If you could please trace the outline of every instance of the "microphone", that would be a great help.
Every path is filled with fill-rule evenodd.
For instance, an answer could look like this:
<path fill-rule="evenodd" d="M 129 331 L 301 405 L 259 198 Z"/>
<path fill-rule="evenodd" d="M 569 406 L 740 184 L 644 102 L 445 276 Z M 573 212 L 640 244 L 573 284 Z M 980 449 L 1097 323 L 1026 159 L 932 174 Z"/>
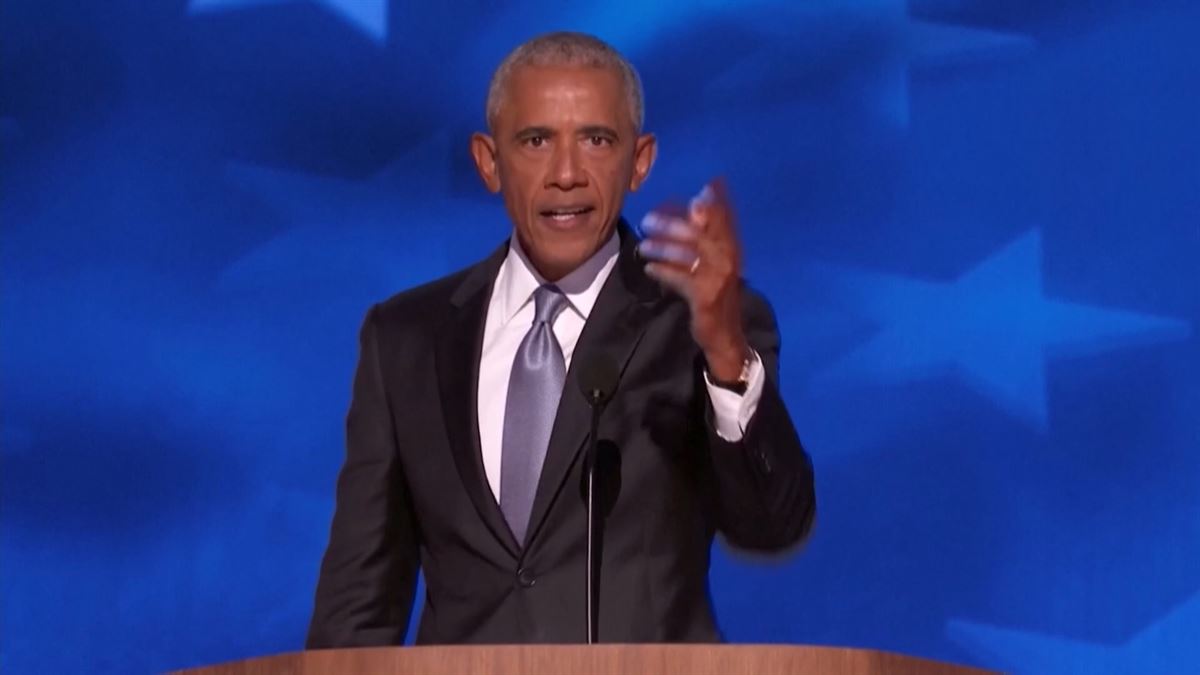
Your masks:
<path fill-rule="evenodd" d="M 586 473 L 586 570 L 585 593 L 587 644 L 596 644 L 598 640 L 598 573 L 600 569 L 598 531 L 596 524 L 596 473 L 599 418 L 604 407 L 611 398 L 618 384 L 620 373 L 616 363 L 608 354 L 598 353 L 590 355 L 580 363 L 578 381 L 581 391 L 592 410 L 590 432 L 585 461 Z"/>
<path fill-rule="evenodd" d="M 594 409 L 598 406 L 603 407 L 611 397 L 615 390 L 619 379 L 619 371 L 616 363 L 607 354 L 596 354 L 581 363 L 578 380 L 580 388 L 585 398 Z"/>

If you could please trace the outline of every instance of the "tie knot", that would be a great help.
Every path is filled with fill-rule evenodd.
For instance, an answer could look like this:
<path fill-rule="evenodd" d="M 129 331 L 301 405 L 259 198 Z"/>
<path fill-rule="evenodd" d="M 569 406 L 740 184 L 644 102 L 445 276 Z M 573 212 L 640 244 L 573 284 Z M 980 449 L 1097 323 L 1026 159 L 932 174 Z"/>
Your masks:
<path fill-rule="evenodd" d="M 534 292 L 535 312 L 534 325 L 542 323 L 552 324 L 560 312 L 566 307 L 567 299 L 563 293 L 554 285 L 544 285 L 537 288 Z"/>

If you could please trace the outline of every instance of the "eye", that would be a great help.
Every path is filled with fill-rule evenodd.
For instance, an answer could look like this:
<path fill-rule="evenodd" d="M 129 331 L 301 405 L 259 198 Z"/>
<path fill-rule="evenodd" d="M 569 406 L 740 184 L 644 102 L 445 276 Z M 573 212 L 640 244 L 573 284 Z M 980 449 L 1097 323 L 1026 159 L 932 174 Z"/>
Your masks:
<path fill-rule="evenodd" d="M 526 145 L 533 148 L 541 148 L 546 144 L 547 140 L 546 136 L 535 135 L 527 138 L 525 140 Z"/>
<path fill-rule="evenodd" d="M 595 147 L 600 147 L 607 146 L 612 144 L 612 140 L 607 137 L 599 135 L 593 135 L 588 137 L 589 144 Z"/>

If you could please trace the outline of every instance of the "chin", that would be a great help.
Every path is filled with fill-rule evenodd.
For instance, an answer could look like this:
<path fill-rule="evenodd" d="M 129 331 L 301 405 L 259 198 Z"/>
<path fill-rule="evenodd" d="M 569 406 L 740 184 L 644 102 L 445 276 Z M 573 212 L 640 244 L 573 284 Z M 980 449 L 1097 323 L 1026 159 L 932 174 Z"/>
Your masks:
<path fill-rule="evenodd" d="M 560 249 L 545 257 L 549 262 L 559 269 L 568 270 L 573 270 L 583 264 L 594 252 L 594 247 L 590 246 L 575 246 L 568 249 Z"/>
<path fill-rule="evenodd" d="M 595 253 L 599 244 L 595 237 L 590 236 L 585 238 L 576 238 L 571 241 L 564 241 L 558 237 L 542 239 L 536 250 L 526 250 L 527 254 L 543 276 L 550 281 L 555 281 L 579 267 Z"/>

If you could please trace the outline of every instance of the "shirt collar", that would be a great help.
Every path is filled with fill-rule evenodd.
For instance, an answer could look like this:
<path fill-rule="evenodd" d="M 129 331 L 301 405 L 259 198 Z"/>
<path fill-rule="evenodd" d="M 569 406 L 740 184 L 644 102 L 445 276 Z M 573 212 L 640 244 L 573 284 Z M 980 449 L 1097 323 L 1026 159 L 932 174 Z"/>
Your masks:
<path fill-rule="evenodd" d="M 608 240 L 590 257 L 578 267 L 555 283 L 568 299 L 571 308 L 586 321 L 603 285 L 616 262 L 620 249 L 618 233 L 614 230 Z M 507 324 L 524 305 L 532 299 L 533 292 L 546 282 L 529 260 L 515 232 L 510 240 L 509 250 L 498 275 L 494 294 L 501 302 L 499 307 L 503 324 Z"/>

